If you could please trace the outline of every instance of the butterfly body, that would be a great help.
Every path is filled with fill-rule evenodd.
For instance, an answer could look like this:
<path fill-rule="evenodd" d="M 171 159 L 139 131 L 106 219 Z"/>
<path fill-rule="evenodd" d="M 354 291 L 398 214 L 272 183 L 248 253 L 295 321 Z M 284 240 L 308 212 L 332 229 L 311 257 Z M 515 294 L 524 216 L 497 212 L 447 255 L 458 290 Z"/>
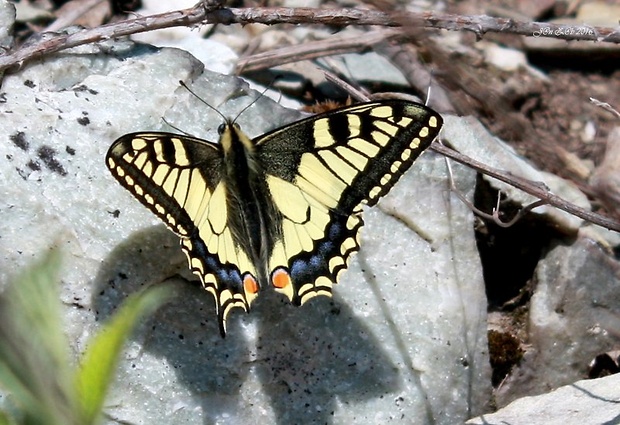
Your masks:
<path fill-rule="evenodd" d="M 238 307 L 247 311 L 262 288 L 271 287 L 288 297 L 293 304 L 300 305 L 317 295 L 331 295 L 332 286 L 347 267 L 351 255 L 359 249 L 359 233 L 362 226 L 362 204 L 374 205 L 394 184 L 438 134 L 442 121 L 438 114 L 423 105 L 395 100 L 356 105 L 305 119 L 250 140 L 233 122 L 227 121 L 221 126 L 219 144 L 169 133 L 132 133 L 119 138 L 111 147 L 107 156 L 107 164 L 114 176 L 146 206 L 157 215 L 178 235 L 192 271 L 199 276 L 205 288 L 215 296 L 220 328 L 223 336 L 227 317 L 231 309 Z"/>
<path fill-rule="evenodd" d="M 267 186 L 265 173 L 257 157 L 256 148 L 250 139 L 235 124 L 228 121 L 220 127 L 220 143 L 225 171 L 223 182 L 225 189 L 228 208 L 228 226 L 231 230 L 235 244 L 242 247 L 248 253 L 256 271 L 256 276 L 252 276 L 255 282 L 249 282 L 254 288 L 247 288 L 250 293 L 258 293 L 261 286 L 265 286 L 268 273 L 266 265 L 272 248 L 272 242 L 279 238 L 281 226 L 277 210 L 274 205 Z"/>

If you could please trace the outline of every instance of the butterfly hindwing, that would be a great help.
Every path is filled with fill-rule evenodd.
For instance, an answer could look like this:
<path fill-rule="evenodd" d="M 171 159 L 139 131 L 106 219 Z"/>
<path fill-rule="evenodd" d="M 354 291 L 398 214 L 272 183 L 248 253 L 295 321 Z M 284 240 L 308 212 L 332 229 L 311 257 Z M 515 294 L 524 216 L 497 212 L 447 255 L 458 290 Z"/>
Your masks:
<path fill-rule="evenodd" d="M 159 217 L 175 233 L 181 238 L 181 246 L 188 258 L 190 269 L 199 276 L 205 288 L 215 296 L 220 327 L 223 334 L 227 314 L 234 306 L 248 310 L 250 301 L 246 295 L 244 285 L 251 284 L 256 271 L 245 250 L 236 242 L 228 225 L 228 216 L 235 211 L 229 211 L 222 175 L 224 157 L 220 145 L 194 138 L 166 133 L 136 133 L 123 136 L 111 146 L 106 161 L 115 178 L 143 204 Z"/>
<path fill-rule="evenodd" d="M 269 261 L 272 284 L 295 304 L 302 304 L 317 294 L 330 295 L 332 285 L 347 267 L 351 254 L 359 250 L 359 233 L 362 226 L 361 204 L 374 205 L 381 196 L 385 195 L 414 161 L 435 139 L 442 125 L 442 119 L 438 114 L 423 105 L 394 100 L 356 105 L 306 119 L 266 134 L 255 140 L 259 157 L 268 175 L 267 180 L 275 202 L 282 213 L 282 240 L 276 244 Z"/>

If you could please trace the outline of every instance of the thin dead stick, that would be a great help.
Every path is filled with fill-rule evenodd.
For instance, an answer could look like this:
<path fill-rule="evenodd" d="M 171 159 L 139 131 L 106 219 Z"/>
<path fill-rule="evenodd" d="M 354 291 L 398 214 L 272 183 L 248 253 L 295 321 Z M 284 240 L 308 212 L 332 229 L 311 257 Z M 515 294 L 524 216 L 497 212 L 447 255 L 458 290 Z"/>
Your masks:
<path fill-rule="evenodd" d="M 359 89 L 338 77 L 335 73 L 331 72 L 332 71 L 323 70 L 326 80 L 330 82 L 338 87 L 342 90 L 347 93 L 354 99 L 360 102 L 365 102 L 369 100 L 369 98 L 366 93 L 363 92 Z"/>
<path fill-rule="evenodd" d="M 73 23 L 77 19 L 81 16 L 105 1 L 107 0 L 85 0 L 78 2 L 74 2 L 71 9 L 69 9 L 69 13 L 66 14 L 57 19 L 48 26 L 43 32 L 53 32 L 61 29 Z"/>
<path fill-rule="evenodd" d="M 451 162 L 445 156 L 445 161 L 448 173 L 451 191 L 472 211 L 479 216 L 493 221 L 498 227 L 508 228 L 512 226 L 520 220 L 529 212 L 533 209 L 540 206 L 547 205 L 547 202 L 543 200 L 539 200 L 520 208 L 510 221 L 506 222 L 502 221 L 499 216 L 501 197 L 501 191 L 498 191 L 497 202 L 492 214 L 489 214 L 483 211 L 478 208 L 464 196 L 464 195 L 456 186 L 453 177 Z"/>
<path fill-rule="evenodd" d="M 288 63 L 314 59 L 322 57 L 347 53 L 351 53 L 362 52 L 368 50 L 378 43 L 388 40 L 405 36 L 401 31 L 390 29 L 382 29 L 351 37 L 334 37 L 324 40 L 309 42 L 298 45 L 284 47 L 253 55 L 242 58 L 238 61 L 236 69 L 237 74 L 265 69 L 281 65 Z"/>
<path fill-rule="evenodd" d="M 458 162 L 474 169 L 486 175 L 490 176 L 517 188 L 529 194 L 538 198 L 545 203 L 549 205 L 557 208 L 590 222 L 614 231 L 620 232 L 620 222 L 608 218 L 579 207 L 551 193 L 543 184 L 518 177 L 506 172 L 494 169 L 457 152 L 437 142 L 433 142 L 431 149 Z"/>
<path fill-rule="evenodd" d="M 592 41 L 620 43 L 620 30 L 612 28 L 583 25 L 563 25 L 547 23 L 525 22 L 512 19 L 500 18 L 482 15 L 466 16 L 431 12 L 417 13 L 398 12 L 390 13 L 350 8 L 346 9 L 281 8 L 245 8 L 243 9 L 222 9 L 211 13 L 215 15 L 226 10 L 230 12 L 231 21 L 222 23 L 252 23 L 273 24 L 278 23 L 301 24 L 317 24 L 338 26 L 353 25 L 377 25 L 398 27 L 404 25 L 416 24 L 423 27 L 458 31 L 467 30 L 474 32 L 481 37 L 487 32 L 498 32 L 537 37 L 545 37 L 569 40 L 587 40 Z"/>
<path fill-rule="evenodd" d="M 620 118 L 620 112 L 619 112 L 608 103 L 604 102 L 602 102 L 594 98 L 590 97 L 590 101 L 595 105 L 600 107 L 609 112 L 616 116 L 614 117 Z"/>
<path fill-rule="evenodd" d="M 39 40 L 34 41 L 0 57 L 0 71 L 12 66 L 62 50 L 81 45 L 152 30 L 181 26 L 193 26 L 201 24 L 240 24 L 259 23 L 271 25 L 279 23 L 325 25 L 337 26 L 360 25 L 402 26 L 406 23 L 428 28 L 472 31 L 480 38 L 487 32 L 496 32 L 518 34 L 528 36 L 557 38 L 567 40 L 588 40 L 602 42 L 620 43 L 620 30 L 606 27 L 560 25 L 556 24 L 523 22 L 517 20 L 484 16 L 467 16 L 444 14 L 431 12 L 421 13 L 412 13 L 400 12 L 389 14 L 377 11 L 350 8 L 344 9 L 284 8 L 221 8 L 217 5 L 205 7 L 202 3 L 192 8 L 132 19 L 75 32 L 71 34 L 39 34 Z"/>
<path fill-rule="evenodd" d="M 440 52 L 441 46 L 433 47 L 437 41 L 426 36 L 422 40 L 419 36 L 416 40 L 417 47 L 411 43 L 395 43 L 383 42 L 376 45 L 374 51 L 387 59 L 397 67 L 405 77 L 411 87 L 415 88 L 418 92 L 422 93 L 432 86 L 434 91 L 432 98 L 427 96 L 427 102 L 431 102 L 433 109 L 439 110 L 444 113 L 457 114 L 457 109 L 453 102 L 459 100 L 454 96 L 452 100 L 446 90 L 439 84 L 432 84 L 434 78 L 423 58 L 425 54 L 420 52 L 418 48 L 420 44 L 424 44 L 424 49 L 434 49 L 432 62 L 434 67 L 441 67 L 441 62 L 435 63 L 436 58 L 439 54 L 443 58 L 445 54 Z"/>

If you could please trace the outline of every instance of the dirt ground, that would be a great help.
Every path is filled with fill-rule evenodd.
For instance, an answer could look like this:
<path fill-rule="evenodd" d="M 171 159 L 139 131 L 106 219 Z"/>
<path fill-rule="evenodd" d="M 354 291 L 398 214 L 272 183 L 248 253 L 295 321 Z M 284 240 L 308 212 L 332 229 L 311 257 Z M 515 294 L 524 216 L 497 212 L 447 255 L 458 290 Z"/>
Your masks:
<path fill-rule="evenodd" d="M 535 40 L 507 34 L 488 34 L 483 40 L 493 40 L 502 46 L 517 49 L 525 54 L 528 64 L 544 73 L 547 78 L 544 82 L 528 73 L 499 71 L 482 60 L 467 70 L 477 76 L 477 80 L 487 82 L 475 88 L 484 90 L 484 94 L 476 93 L 475 114 L 495 134 L 512 145 L 539 168 L 574 182 L 590 198 L 593 209 L 609 217 L 618 217 L 617 198 L 609 194 L 618 190 L 617 186 L 610 191 L 599 186 L 593 176 L 601 170 L 610 135 L 620 122 L 617 116 L 591 102 L 590 98 L 605 102 L 617 109 L 620 104 L 620 70 L 617 66 L 620 50 L 617 45 L 601 46 L 591 42 L 566 42 L 559 40 L 550 48 Z M 518 363 L 527 344 L 527 326 L 528 304 L 533 290 L 532 273 L 539 258 L 545 254 L 549 241 L 561 236 L 544 223 L 525 220 L 510 229 L 501 229 L 488 221 L 481 225 L 478 242 L 484 265 L 490 311 L 503 316 L 503 332 L 489 332 L 491 359 L 494 370 L 494 385 L 499 385 L 510 369 L 510 365 Z M 581 22 L 575 16 L 585 2 L 473 1 L 451 2 L 448 11 L 457 14 L 499 14 L 526 21 Z M 479 204 L 491 209 L 494 201 L 479 193 Z M 596 6 L 607 7 L 617 3 L 600 1 Z M 493 108 L 487 110 L 482 99 L 488 99 Z M 618 176 L 618 168 L 609 173 Z M 514 258 L 522 259 L 515 267 Z M 472 45 L 476 43 L 473 35 L 470 40 Z M 618 163 L 611 158 L 607 162 Z"/>
<path fill-rule="evenodd" d="M 500 73 L 483 63 L 470 69 L 477 73 L 479 81 L 491 82 L 485 95 L 479 98 L 500 98 L 504 113 L 482 114 L 478 115 L 495 134 L 513 145 L 540 168 L 575 182 L 587 195 L 594 192 L 589 186 L 589 179 L 593 171 L 602 161 L 608 137 L 612 129 L 618 125 L 618 118 L 590 102 L 590 97 L 617 106 L 620 99 L 620 70 L 617 66 L 620 50 L 616 45 L 601 46 L 591 42 L 567 42 L 559 40 L 552 47 L 546 47 L 535 38 L 527 38 L 506 34 L 489 34 L 483 39 L 496 41 L 501 45 L 523 51 L 530 65 L 542 71 L 548 77 L 545 84 L 521 72 Z M 517 19 L 536 21 L 581 22 L 575 16 L 581 4 L 594 2 L 477 1 L 451 2 L 448 11 L 457 14 L 491 14 L 502 12 L 504 16 L 513 16 Z M 599 3 L 612 5 L 617 2 L 609 1 Z M 593 198 L 593 204 L 598 205 L 597 200 Z"/>

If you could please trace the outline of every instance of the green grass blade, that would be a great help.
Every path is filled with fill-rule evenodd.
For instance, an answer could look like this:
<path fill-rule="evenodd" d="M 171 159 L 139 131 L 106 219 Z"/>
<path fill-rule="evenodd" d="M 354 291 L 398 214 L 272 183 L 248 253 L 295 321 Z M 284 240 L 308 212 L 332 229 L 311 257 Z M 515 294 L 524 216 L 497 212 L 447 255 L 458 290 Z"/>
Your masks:
<path fill-rule="evenodd" d="M 106 392 L 112 380 L 114 371 L 124 344 L 130 333 L 141 318 L 151 313 L 168 299 L 171 293 L 170 288 L 163 286 L 151 288 L 128 297 L 111 319 L 90 342 L 75 376 L 81 415 L 82 424 L 92 424 L 97 421 L 102 409 Z"/>
<path fill-rule="evenodd" d="M 6 413 L 1 410 L 0 411 L 0 425 L 16 425 L 16 424 Z"/>
<path fill-rule="evenodd" d="M 60 267 L 60 253 L 56 250 L 51 250 L 39 261 L 25 269 L 7 288 L 0 298 L 0 386 L 10 393 L 12 399 L 30 423 L 51 425 L 60 424 L 65 425 L 74 423 L 75 399 L 68 353 L 68 342 L 63 332 L 59 294 L 58 275 Z"/>

